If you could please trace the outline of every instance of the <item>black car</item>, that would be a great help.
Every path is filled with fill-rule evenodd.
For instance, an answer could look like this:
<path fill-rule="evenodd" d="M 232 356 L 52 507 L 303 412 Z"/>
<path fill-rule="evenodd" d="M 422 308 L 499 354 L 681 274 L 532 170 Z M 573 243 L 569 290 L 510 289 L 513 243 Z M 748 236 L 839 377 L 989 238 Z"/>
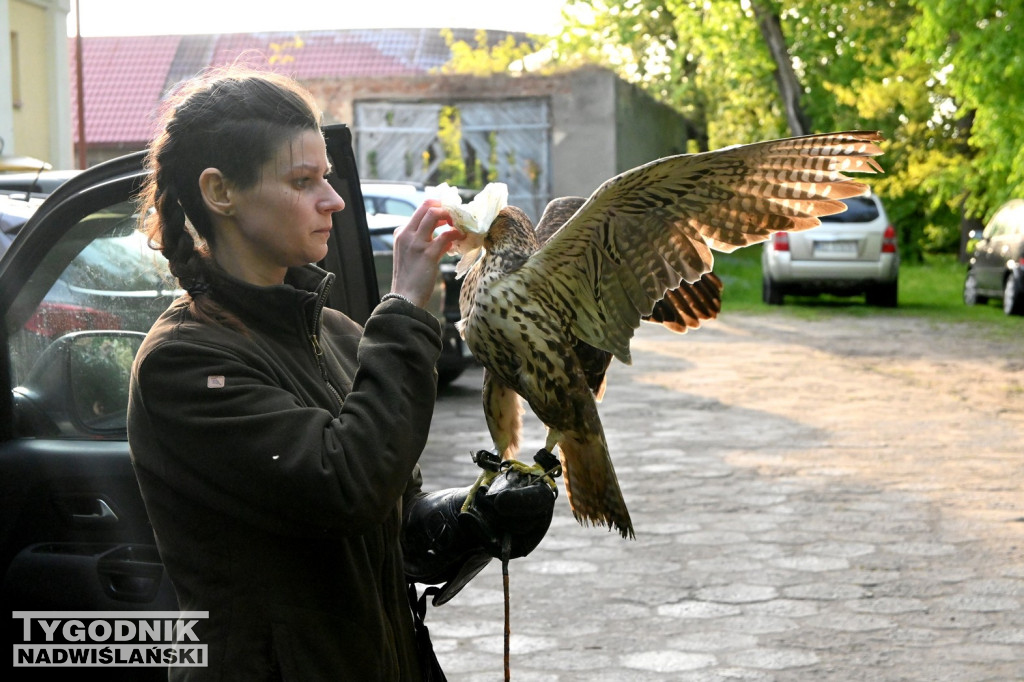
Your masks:
<path fill-rule="evenodd" d="M 161 564 L 131 463 L 126 435 L 127 388 L 131 362 L 147 329 L 178 293 L 163 259 L 136 230 L 137 217 L 134 197 L 145 174 L 141 152 L 96 166 L 64 182 L 39 206 L 0 261 L 0 345 L 0 377 L 7 389 L 0 393 L 0 594 L 8 643 L 23 644 L 26 612 L 176 612 L 176 599 Z M 320 266 L 338 275 L 327 304 L 364 323 L 379 299 L 373 255 L 348 128 L 340 125 L 324 129 L 334 173 L 330 181 L 351 209 L 335 214 L 328 255 Z M 74 669 L 46 670 L 12 668 L 4 679 L 37 673 L 74 677 Z M 165 668 L 128 668 L 128 679 L 166 678 Z M 106 669 L 103 679 L 111 679 L 116 669 Z"/>
<path fill-rule="evenodd" d="M 459 296 L 461 289 L 461 280 L 456 277 L 456 264 L 459 256 L 445 255 L 440 262 L 440 272 L 430 299 L 426 306 L 442 324 L 442 352 L 437 364 L 439 386 L 445 386 L 459 377 L 474 361 L 472 354 L 455 326 L 461 317 L 459 305 Z M 395 230 L 409 220 L 404 216 L 367 213 L 367 219 L 371 222 L 370 233 L 379 291 L 383 294 L 390 291 L 394 259 L 393 244 Z"/>
<path fill-rule="evenodd" d="M 1004 312 L 1008 315 L 1024 315 L 1024 199 L 1014 199 L 1001 206 L 972 245 L 971 254 L 963 288 L 963 300 L 968 305 L 985 304 L 990 299 L 1001 300 Z"/>

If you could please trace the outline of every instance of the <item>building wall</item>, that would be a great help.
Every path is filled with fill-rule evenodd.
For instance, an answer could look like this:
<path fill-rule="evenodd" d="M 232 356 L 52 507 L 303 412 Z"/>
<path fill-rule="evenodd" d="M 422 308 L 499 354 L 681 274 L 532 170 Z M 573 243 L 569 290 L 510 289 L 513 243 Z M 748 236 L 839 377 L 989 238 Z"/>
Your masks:
<path fill-rule="evenodd" d="M 0 81 L 0 135 L 5 141 L 4 154 L 31 156 L 48 162 L 55 168 L 70 168 L 72 162 L 70 104 L 66 23 L 70 0 L 0 0 L 0 27 L 3 47 L 0 51 L 0 65 L 9 70 Z"/>
<path fill-rule="evenodd" d="M 600 69 L 586 69 L 572 72 L 563 79 L 564 85 L 552 94 L 553 123 L 551 159 L 554 197 L 569 196 L 588 196 L 602 183 L 617 173 L 615 118 L 616 114 L 615 93 L 615 76 L 610 72 Z"/>
<path fill-rule="evenodd" d="M 551 196 L 588 195 L 607 179 L 624 170 L 686 149 L 686 121 L 680 114 L 658 103 L 634 86 L 624 83 L 610 71 L 594 67 L 554 75 L 494 76 L 483 78 L 460 76 L 425 76 L 360 79 L 327 79 L 305 83 L 324 109 L 326 121 L 353 124 L 355 103 L 359 101 L 439 101 L 448 103 L 463 100 L 504 100 L 517 97 L 547 97 L 551 103 Z"/>
<path fill-rule="evenodd" d="M 685 153 L 687 148 L 687 121 L 677 112 L 668 106 L 655 101 L 636 86 L 617 79 L 615 84 L 616 118 L 615 116 L 617 172 L 621 172 L 668 155 Z"/>

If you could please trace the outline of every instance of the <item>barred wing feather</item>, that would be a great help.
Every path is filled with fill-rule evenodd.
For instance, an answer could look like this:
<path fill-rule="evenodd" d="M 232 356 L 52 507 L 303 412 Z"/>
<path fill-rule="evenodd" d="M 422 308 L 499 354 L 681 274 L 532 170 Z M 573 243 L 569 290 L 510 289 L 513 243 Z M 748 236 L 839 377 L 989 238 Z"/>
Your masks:
<path fill-rule="evenodd" d="M 773 232 L 803 230 L 820 225 L 819 217 L 845 211 L 842 199 L 867 193 L 867 186 L 854 181 L 845 174 L 882 172 L 874 157 L 881 154 L 881 134 L 874 131 L 852 131 L 783 139 L 733 147 L 700 154 L 671 156 L 633 169 L 604 182 L 515 274 L 521 285 L 547 299 L 552 313 L 564 315 L 577 339 L 614 354 L 621 362 L 630 363 L 629 343 L 643 316 L 650 314 L 656 302 L 682 281 L 693 282 L 713 266 L 712 249 L 727 252 L 766 240 Z"/>

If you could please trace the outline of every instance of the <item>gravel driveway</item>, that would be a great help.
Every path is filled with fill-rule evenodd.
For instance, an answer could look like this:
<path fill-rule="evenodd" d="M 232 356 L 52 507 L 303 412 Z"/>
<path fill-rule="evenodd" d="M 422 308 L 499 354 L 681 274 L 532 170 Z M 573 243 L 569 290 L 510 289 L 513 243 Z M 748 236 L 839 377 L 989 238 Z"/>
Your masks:
<path fill-rule="evenodd" d="M 637 536 L 635 542 L 574 522 L 562 495 L 549 534 L 532 556 L 511 563 L 512 680 L 824 680 L 849 681 L 1024 680 L 1024 325 L 1018 338 L 975 340 L 969 327 L 891 315 L 806 321 L 781 310 L 761 315 L 732 313 L 682 337 L 645 324 L 633 344 L 634 366 L 613 365 L 601 415 Z M 502 680 L 503 613 L 500 569 L 494 562 L 450 604 L 429 611 L 427 621 L 449 680 Z M 475 369 L 441 394 L 423 463 L 428 488 L 467 484 L 476 475 L 468 452 L 489 445 L 480 405 L 480 371 Z M 528 453 L 543 443 L 542 426 L 530 420 L 525 439 Z"/>

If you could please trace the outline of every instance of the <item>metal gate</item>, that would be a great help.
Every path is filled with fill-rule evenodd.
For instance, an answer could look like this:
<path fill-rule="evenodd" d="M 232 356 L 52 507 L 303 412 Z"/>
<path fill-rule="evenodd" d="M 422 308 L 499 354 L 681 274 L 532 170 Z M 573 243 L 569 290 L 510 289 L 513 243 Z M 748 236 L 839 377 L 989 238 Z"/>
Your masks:
<path fill-rule="evenodd" d="M 458 109 L 461 121 L 461 151 L 467 166 L 478 164 L 486 168 L 493 180 L 507 183 L 509 190 L 509 203 L 522 208 L 536 222 L 550 198 L 550 142 L 551 130 L 548 100 L 540 98 L 502 100 L 439 102 L 356 102 L 354 110 L 354 134 L 360 174 L 367 179 L 410 181 L 429 185 L 438 183 L 438 168 L 443 158 L 438 132 L 442 107 L 453 106 Z"/>

